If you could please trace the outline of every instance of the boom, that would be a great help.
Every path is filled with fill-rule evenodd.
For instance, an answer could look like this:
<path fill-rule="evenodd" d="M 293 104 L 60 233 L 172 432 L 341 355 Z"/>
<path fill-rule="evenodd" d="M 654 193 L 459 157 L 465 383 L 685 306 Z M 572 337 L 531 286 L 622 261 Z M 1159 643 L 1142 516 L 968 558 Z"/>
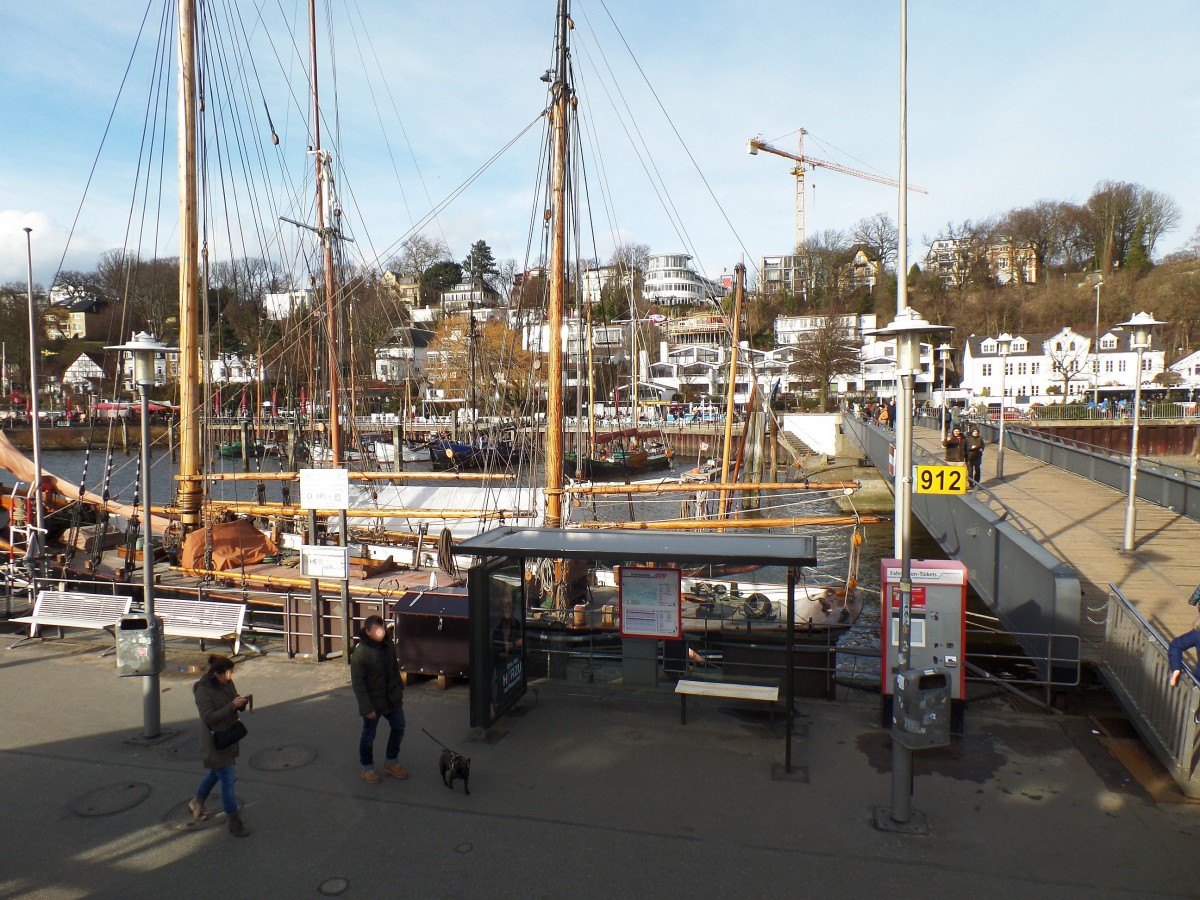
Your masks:
<path fill-rule="evenodd" d="M 757 155 L 759 150 L 793 160 L 797 164 L 792 173 L 796 179 L 796 244 L 798 250 L 806 241 L 805 180 L 806 167 L 827 169 L 893 187 L 899 187 L 899 181 L 888 177 L 855 169 L 836 163 L 811 157 L 803 153 L 803 138 L 807 131 L 801 128 L 799 152 L 795 154 L 782 150 L 756 138 L 748 140 L 748 152 L 752 155 Z M 919 185 L 907 184 L 907 190 L 927 194 L 929 190 Z"/>

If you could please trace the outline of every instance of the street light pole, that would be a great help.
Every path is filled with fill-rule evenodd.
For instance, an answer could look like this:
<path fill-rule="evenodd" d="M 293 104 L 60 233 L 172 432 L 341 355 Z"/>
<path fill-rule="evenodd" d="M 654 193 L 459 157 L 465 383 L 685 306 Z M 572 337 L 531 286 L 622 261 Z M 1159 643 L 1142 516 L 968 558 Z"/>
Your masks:
<path fill-rule="evenodd" d="M 1099 339 L 1100 295 L 1100 290 L 1104 283 L 1100 279 L 1094 286 L 1096 295 L 1095 312 L 1095 322 L 1093 352 L 1094 358 L 1094 404 L 1098 411 L 1099 405 L 1099 380 L 1100 376 Z"/>
<path fill-rule="evenodd" d="M 1001 480 L 1004 476 L 1005 426 L 1005 404 L 1006 390 L 1007 358 L 1013 338 L 1009 333 L 1003 333 L 997 339 L 997 345 L 1000 356 L 1001 374 L 999 423 L 997 458 L 997 478 Z"/>
<path fill-rule="evenodd" d="M 140 430 L 141 454 L 140 492 L 141 496 L 143 598 L 145 614 L 154 644 L 151 651 L 151 659 L 161 662 L 163 657 L 162 632 L 155 615 L 154 576 L 154 555 L 152 546 L 150 465 L 151 461 L 149 412 L 149 392 L 155 381 L 155 361 L 157 355 L 178 351 L 159 342 L 150 333 L 142 332 L 134 335 L 128 344 L 106 348 L 128 352 L 133 359 L 134 379 L 139 386 L 141 423 Z M 160 673 L 156 670 L 143 676 L 143 739 L 149 740 L 159 737 L 161 730 Z"/>
<path fill-rule="evenodd" d="M 1135 548 L 1136 526 L 1136 493 L 1139 453 L 1140 396 L 1144 353 L 1149 347 L 1152 330 L 1166 323 L 1154 319 L 1152 315 L 1142 312 L 1130 318 L 1128 322 L 1122 323 L 1122 327 L 1131 329 L 1131 344 L 1137 355 L 1133 416 L 1131 435 L 1127 506 L 1124 531 L 1123 552 L 1132 553 Z"/>
<path fill-rule="evenodd" d="M 913 456 L 912 435 L 913 399 L 916 374 L 920 369 L 921 334 L 945 334 L 953 330 L 947 326 L 931 325 L 912 307 L 905 307 L 887 327 L 867 334 L 885 338 L 895 338 L 897 372 L 902 393 L 897 403 L 895 446 L 895 550 L 900 561 L 897 669 L 895 675 L 895 691 L 899 692 L 901 678 L 911 664 L 911 616 L 912 584 L 911 566 L 912 462 Z M 902 726 L 893 717 L 891 803 L 886 820 L 877 822 L 882 828 L 906 827 L 913 817 L 911 805 L 912 781 L 912 750 L 897 738 Z M 890 623 L 884 633 L 890 635 L 891 597 L 885 596 L 883 614 Z"/>

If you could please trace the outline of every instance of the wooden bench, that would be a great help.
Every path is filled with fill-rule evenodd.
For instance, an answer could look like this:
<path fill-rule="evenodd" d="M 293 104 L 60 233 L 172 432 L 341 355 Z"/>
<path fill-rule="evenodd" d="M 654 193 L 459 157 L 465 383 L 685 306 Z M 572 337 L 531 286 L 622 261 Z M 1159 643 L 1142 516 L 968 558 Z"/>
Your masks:
<path fill-rule="evenodd" d="M 37 594 L 31 615 L 12 619 L 9 621 L 30 625 L 29 636 L 14 643 L 12 647 L 39 636 L 39 627 L 50 626 L 58 628 L 61 639 L 64 627 L 113 631 L 120 619 L 131 611 L 133 599 L 128 597 L 77 592 L 41 590 Z"/>
<path fill-rule="evenodd" d="M 168 636 L 198 638 L 201 642 L 201 649 L 204 649 L 204 640 L 230 640 L 234 655 L 240 653 L 246 606 L 239 603 L 181 599 L 155 599 L 155 615 L 163 621 L 163 633 Z"/>
<path fill-rule="evenodd" d="M 773 722 L 775 704 L 778 700 L 779 690 L 778 680 L 746 680 L 736 681 L 713 678 L 704 680 L 694 679 L 681 679 L 676 683 L 675 693 L 679 695 L 681 700 L 681 724 L 686 725 L 686 705 L 688 696 L 698 696 L 761 701 L 769 703 Z"/>

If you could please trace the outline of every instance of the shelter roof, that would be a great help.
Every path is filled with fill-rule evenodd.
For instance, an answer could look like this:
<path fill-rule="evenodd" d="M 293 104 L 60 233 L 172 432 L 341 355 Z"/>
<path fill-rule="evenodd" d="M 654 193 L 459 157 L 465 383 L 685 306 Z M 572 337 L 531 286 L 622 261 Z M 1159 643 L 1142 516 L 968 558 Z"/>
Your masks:
<path fill-rule="evenodd" d="M 456 552 L 485 557 L 498 556 L 577 559 L 611 562 L 635 561 L 692 564 L 719 562 L 766 565 L 809 566 L 817 564 L 815 537 L 786 534 L 698 533 L 687 532 L 502 526 L 463 541 L 456 546 Z"/>

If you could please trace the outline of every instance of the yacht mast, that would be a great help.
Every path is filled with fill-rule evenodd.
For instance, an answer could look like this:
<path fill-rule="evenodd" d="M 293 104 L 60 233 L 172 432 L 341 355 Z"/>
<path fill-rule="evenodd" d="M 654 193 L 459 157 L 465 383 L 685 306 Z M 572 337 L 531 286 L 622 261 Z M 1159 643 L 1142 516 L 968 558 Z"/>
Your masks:
<path fill-rule="evenodd" d="M 193 476 L 200 475 L 200 418 L 203 401 L 199 347 L 200 325 L 198 197 L 196 151 L 197 88 L 194 25 L 196 13 L 195 0 L 178 0 L 178 149 L 180 237 L 179 282 L 179 364 L 180 410 L 179 471 L 184 478 L 179 482 L 178 503 L 182 528 L 185 533 L 199 527 L 202 489 L 201 482 Z"/>
<path fill-rule="evenodd" d="M 321 146 L 320 113 L 318 90 L 318 66 L 316 40 L 316 23 L 315 0 L 309 0 L 310 48 L 313 145 L 312 152 L 315 160 L 317 229 L 323 243 L 326 312 L 327 358 L 330 397 L 329 408 L 329 433 L 330 467 L 339 468 L 342 460 L 340 416 L 338 323 L 335 292 L 332 239 L 334 230 L 327 225 L 326 212 L 327 175 L 325 171 L 326 155 Z"/>
<path fill-rule="evenodd" d="M 551 145 L 551 210 L 552 220 L 548 307 L 547 311 L 548 341 L 546 460 L 546 503 L 545 526 L 553 528 L 562 526 L 563 463 L 563 433 L 562 329 L 565 299 L 566 215 L 566 160 L 568 148 L 568 115 L 571 93 L 568 82 L 568 62 L 567 33 L 569 22 L 567 0 L 559 0 L 557 19 L 557 69 L 552 87 L 553 97 L 550 112 L 552 134 Z"/>

